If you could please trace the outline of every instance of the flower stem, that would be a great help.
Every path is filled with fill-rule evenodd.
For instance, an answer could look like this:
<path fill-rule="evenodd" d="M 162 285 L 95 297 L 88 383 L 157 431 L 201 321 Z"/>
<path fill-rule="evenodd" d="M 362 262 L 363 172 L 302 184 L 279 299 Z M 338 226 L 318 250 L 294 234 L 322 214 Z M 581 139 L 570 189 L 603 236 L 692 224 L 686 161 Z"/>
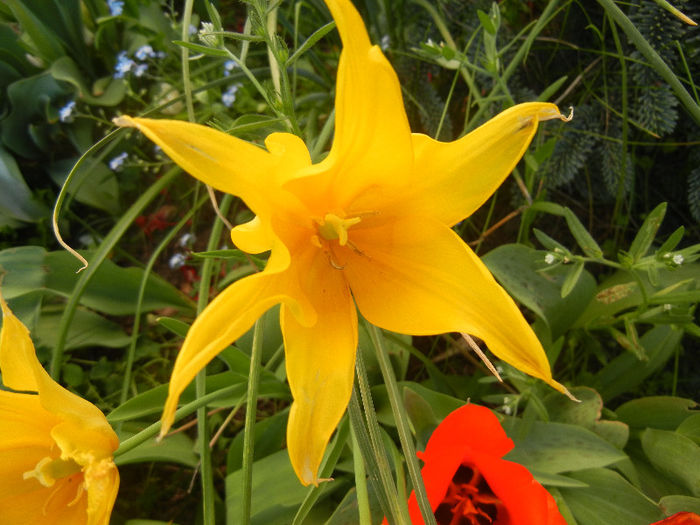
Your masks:
<path fill-rule="evenodd" d="M 209 446 L 209 430 L 207 424 L 207 410 L 205 405 L 197 409 L 197 426 L 202 488 L 203 521 L 204 525 L 214 525 L 216 520 L 214 503 L 215 495 L 213 480 L 213 470 L 211 462 L 211 450 Z M 202 264 L 198 294 L 197 311 L 199 315 L 206 306 L 209 300 L 209 293 L 211 282 L 212 270 L 216 260 L 208 257 Z M 223 223 L 219 221 L 214 221 L 206 250 L 211 251 L 217 248 L 220 242 Z M 200 398 L 206 394 L 206 367 L 197 374 L 195 381 L 196 398 Z M 232 201 L 232 195 L 226 194 L 221 201 L 220 212 L 225 216 Z"/>
<path fill-rule="evenodd" d="M 415 447 L 410 432 L 408 422 L 400 395 L 397 381 L 386 350 L 380 329 L 368 323 L 369 334 L 376 351 L 378 362 L 383 376 L 396 424 L 402 448 L 418 503 L 425 525 L 437 525 L 426 493 L 417 459 Z"/>
<path fill-rule="evenodd" d="M 243 447 L 242 469 L 243 479 L 243 498 L 240 523 L 246 525 L 250 523 L 251 513 L 252 483 L 252 469 L 254 458 L 254 429 L 256 420 L 258 391 L 262 350 L 263 324 L 259 318 L 255 323 L 249 372 Z"/>
<path fill-rule="evenodd" d="M 355 483 L 358 506 L 359 520 L 359 525 L 371 525 L 371 519 L 365 467 L 363 458 L 360 452 L 356 436 L 351 428 L 353 458 L 353 462 L 355 478 Z"/>

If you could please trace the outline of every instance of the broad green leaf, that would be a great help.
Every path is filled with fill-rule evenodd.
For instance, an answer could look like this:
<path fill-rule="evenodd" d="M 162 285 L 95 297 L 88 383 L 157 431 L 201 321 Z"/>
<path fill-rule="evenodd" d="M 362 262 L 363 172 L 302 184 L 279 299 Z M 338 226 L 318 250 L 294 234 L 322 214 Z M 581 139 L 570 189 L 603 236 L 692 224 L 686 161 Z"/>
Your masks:
<path fill-rule="evenodd" d="M 42 248 L 33 246 L 24 246 L 0 251 L 0 266 L 6 273 L 3 283 L 3 292 L 6 300 L 36 291 L 47 292 L 67 297 L 71 295 L 79 276 L 75 273 L 78 263 L 72 255 L 65 251 L 47 252 Z M 112 315 L 128 315 L 134 313 L 143 271 L 139 268 L 122 268 L 107 259 L 96 271 L 80 300 L 81 304 L 98 311 Z M 148 279 L 142 307 L 142 312 L 171 307 L 188 310 L 192 309 L 192 302 L 175 288 L 153 273 Z M 85 257 L 90 261 L 92 252 L 84 252 Z"/>
<path fill-rule="evenodd" d="M 271 416 L 256 422 L 254 429 L 254 460 L 261 459 L 278 451 L 283 448 L 286 440 L 286 431 L 288 416 L 288 409 L 285 409 Z M 228 446 L 227 460 L 226 464 L 227 472 L 233 472 L 242 468 L 243 448 L 243 443 L 244 433 L 239 431 Z M 245 407 L 239 407 L 244 411 Z"/>
<path fill-rule="evenodd" d="M 198 457 L 194 452 L 194 445 L 191 439 L 185 433 L 178 433 L 169 436 L 159 442 L 154 438 L 150 439 L 134 448 L 116 457 L 115 462 L 118 467 L 129 464 L 155 462 L 162 462 L 175 463 L 191 467 L 196 467 L 199 461 Z M 120 435 L 121 442 L 135 434 L 125 432 Z"/>
<path fill-rule="evenodd" d="M 432 433 L 439 424 L 440 420 L 435 415 L 429 403 L 414 391 L 406 386 L 403 390 L 403 403 L 417 441 L 417 449 L 422 450 L 424 449 Z"/>
<path fill-rule="evenodd" d="M 120 325 L 97 314 L 79 307 L 76 311 L 74 319 L 69 328 L 65 349 L 72 349 L 93 346 L 111 348 L 117 348 L 127 346 L 130 341 L 130 336 L 125 333 Z M 54 348 L 56 341 L 61 318 L 63 314 L 63 310 L 51 310 L 47 312 L 46 308 L 41 314 L 34 334 L 38 343 L 44 346 Z"/>
<path fill-rule="evenodd" d="M 664 218 L 667 207 L 667 203 L 663 202 L 651 211 L 647 216 L 634 239 L 631 245 L 628 253 L 634 264 L 645 256 L 654 240 L 657 232 Z"/>
<path fill-rule="evenodd" d="M 293 470 L 286 450 L 281 450 L 253 463 L 252 499 L 251 503 L 252 513 L 251 525 L 288 525 L 294 516 L 297 508 L 304 498 L 309 488 L 305 487 L 300 483 Z M 226 524 L 233 525 L 240 523 L 240 510 L 242 506 L 242 471 L 238 470 L 226 476 Z"/>
<path fill-rule="evenodd" d="M 642 433 L 641 441 L 644 452 L 654 467 L 674 481 L 682 485 L 695 497 L 700 497 L 700 447 L 690 439 L 682 435 L 672 431 L 649 428 Z"/>
<path fill-rule="evenodd" d="M 666 514 L 666 516 L 670 516 L 678 512 L 686 511 L 687 512 L 693 512 L 700 515 L 700 498 L 690 497 L 692 496 L 674 495 L 663 497 L 660 499 L 659 504 Z"/>
<path fill-rule="evenodd" d="M 587 487 L 588 485 L 583 482 L 564 475 L 542 472 L 531 470 L 530 472 L 537 481 L 542 484 L 549 487 Z"/>
<path fill-rule="evenodd" d="M 555 474 L 606 466 L 621 460 L 627 457 L 622 452 L 589 430 L 578 426 L 560 423 L 535 421 L 524 439 L 517 441 L 514 450 L 507 455 L 506 459 L 522 464 L 528 468 L 536 471 Z M 516 439 L 520 432 L 520 427 L 527 423 L 515 418 L 508 418 L 503 426 L 510 437 Z"/>
<path fill-rule="evenodd" d="M 534 250 L 523 245 L 513 244 L 499 247 L 486 254 L 482 259 L 489 269 L 510 294 L 540 317 L 549 327 L 552 340 L 556 340 L 575 323 L 593 297 L 595 282 L 592 276 L 583 269 L 577 283 L 564 299 L 561 295 L 561 289 L 568 272 L 567 266 L 560 266 L 543 271 L 548 266 L 543 262 L 546 252 Z"/>
<path fill-rule="evenodd" d="M 600 393 L 604 400 L 608 401 L 626 392 L 632 391 L 648 377 L 665 365 L 668 360 L 677 348 L 683 334 L 683 330 L 671 325 L 661 325 L 653 328 L 640 338 L 639 343 L 644 349 L 648 360 L 641 361 L 634 355 L 628 352 L 621 353 L 602 368 L 594 377 L 591 385 Z"/>
<path fill-rule="evenodd" d="M 110 422 L 115 423 L 121 421 L 134 420 L 161 413 L 167 396 L 168 384 L 160 385 L 133 397 L 112 411 L 107 417 Z M 213 402 L 208 406 L 217 407 L 228 407 L 240 402 L 246 396 L 247 376 L 230 372 L 225 372 L 208 376 L 206 382 L 206 392 L 213 392 L 222 388 L 234 386 L 232 393 Z M 269 372 L 263 371 L 260 384 L 259 398 L 276 398 L 287 399 L 290 394 L 287 386 L 279 381 Z M 185 390 L 180 398 L 181 405 L 195 400 L 195 393 L 194 384 L 190 384 Z"/>
<path fill-rule="evenodd" d="M 14 158 L 10 153 L 0 146 L 0 189 L 0 214 L 17 220 L 34 222 L 48 216 L 49 210 L 42 204 L 35 200 L 29 187 L 25 181 Z"/>
<path fill-rule="evenodd" d="M 694 400 L 668 396 L 653 396 L 633 400 L 625 403 L 615 410 L 620 420 L 635 428 L 652 428 L 664 430 L 674 430 L 687 418 L 698 413 L 695 409 L 698 405 Z"/>
<path fill-rule="evenodd" d="M 53 30 L 46 26 L 40 18 L 21 0 L 6 0 L 6 4 L 9 6 L 22 29 L 27 35 L 31 44 L 35 51 L 42 60 L 49 63 L 66 54 L 66 51 L 62 45 L 61 41 L 57 36 Z"/>
<path fill-rule="evenodd" d="M 63 56 L 51 64 L 50 70 L 53 77 L 59 80 L 67 82 L 73 85 L 77 89 L 80 100 L 88 104 L 100 106 L 115 106 L 122 101 L 126 93 L 126 88 L 127 84 L 122 80 L 109 77 L 107 86 L 101 89 L 97 92 L 89 88 L 90 79 L 84 77 L 76 63 L 68 56 Z M 100 86 L 96 82 L 94 86 Z"/>
<path fill-rule="evenodd" d="M 584 488 L 558 488 L 576 519 L 579 525 L 609 525 L 613 524 L 636 525 L 648 525 L 663 518 L 663 513 L 655 504 L 617 473 L 607 469 L 595 468 L 570 474 L 571 477 L 589 485 Z"/>
<path fill-rule="evenodd" d="M 692 440 L 697 444 L 700 445 L 700 413 L 689 416 L 677 427 L 676 432 Z"/>

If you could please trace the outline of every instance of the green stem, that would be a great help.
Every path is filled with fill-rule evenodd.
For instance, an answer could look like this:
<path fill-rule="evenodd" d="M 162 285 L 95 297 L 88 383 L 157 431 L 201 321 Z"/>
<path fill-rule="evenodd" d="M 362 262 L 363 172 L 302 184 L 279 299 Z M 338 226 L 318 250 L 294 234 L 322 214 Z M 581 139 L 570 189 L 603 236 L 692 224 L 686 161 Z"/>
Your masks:
<path fill-rule="evenodd" d="M 391 472 L 385 448 L 383 443 L 369 384 L 361 352 L 358 351 L 356 361 L 357 382 L 362 400 L 365 421 L 371 449 L 377 469 L 377 474 L 392 516 L 401 525 L 410 525 L 410 517 L 408 512 L 407 501 L 399 501 L 398 496 Z M 354 429 L 359 438 L 358 428 Z"/>
<path fill-rule="evenodd" d="M 192 88 L 190 80 L 189 57 L 189 49 L 181 45 L 181 63 L 183 83 L 187 112 L 189 121 L 194 122 L 195 118 L 192 94 Z M 186 0 L 183 14 L 181 39 L 185 42 L 189 42 L 189 29 L 194 0 Z"/>
<path fill-rule="evenodd" d="M 651 66 L 669 85 L 696 122 L 700 124 L 700 106 L 696 103 L 677 77 L 661 57 L 646 40 L 633 23 L 612 0 L 597 0 L 609 15 L 615 20 L 642 55 L 648 60 Z"/>
<path fill-rule="evenodd" d="M 259 318 L 255 324 L 252 347 L 249 373 L 244 434 L 242 466 L 243 482 L 243 499 L 241 513 L 241 524 L 246 525 L 250 523 L 252 494 L 252 470 L 254 458 L 254 450 L 255 426 L 257 410 L 257 401 L 262 351 L 263 323 Z"/>
<path fill-rule="evenodd" d="M 237 392 L 238 384 L 227 387 L 225 387 L 198 398 L 176 410 L 174 417 L 174 421 L 178 421 L 210 403 L 219 399 L 232 395 Z M 156 436 L 161 431 L 161 422 L 157 421 L 139 432 L 133 436 L 121 442 L 114 454 L 115 458 L 133 449 L 147 440 Z"/>
<path fill-rule="evenodd" d="M 359 525 L 371 525 L 371 518 L 367 485 L 366 472 L 363 458 L 355 435 L 351 428 L 353 458 L 353 462 L 355 478 L 355 483 L 358 506 L 359 520 Z"/>
<path fill-rule="evenodd" d="M 214 525 L 216 520 L 214 503 L 215 499 L 215 492 L 213 480 L 213 469 L 211 461 L 211 449 L 209 445 L 209 430 L 207 424 L 207 410 L 205 405 L 197 409 L 197 421 L 198 443 L 200 459 L 202 491 L 203 523 L 207 525 Z M 208 304 L 213 266 L 216 260 L 208 257 L 201 266 L 197 308 L 198 316 Z M 211 251 L 217 248 L 220 242 L 223 223 L 217 220 L 213 224 L 206 250 Z M 195 376 L 195 389 L 197 399 L 206 395 L 206 368 L 204 368 Z M 226 194 L 222 200 L 220 208 L 222 215 L 226 214 L 232 201 L 232 195 Z"/>
<path fill-rule="evenodd" d="M 143 301 L 149 276 L 157 259 L 165 248 L 179 231 L 206 200 L 206 198 L 201 198 L 166 235 L 153 252 L 144 270 L 140 285 L 136 302 L 136 310 L 134 314 L 134 323 L 127 356 L 120 398 L 120 404 L 125 403 L 127 399 L 135 355 L 137 341 L 139 333 Z"/>
<path fill-rule="evenodd" d="M 371 340 L 375 348 L 378 361 L 384 380 L 404 455 L 417 500 L 425 525 L 437 525 L 426 493 L 417 458 L 414 444 L 411 436 L 408 422 L 393 368 L 383 342 L 383 337 L 379 329 L 375 326 L 367 323 Z"/>

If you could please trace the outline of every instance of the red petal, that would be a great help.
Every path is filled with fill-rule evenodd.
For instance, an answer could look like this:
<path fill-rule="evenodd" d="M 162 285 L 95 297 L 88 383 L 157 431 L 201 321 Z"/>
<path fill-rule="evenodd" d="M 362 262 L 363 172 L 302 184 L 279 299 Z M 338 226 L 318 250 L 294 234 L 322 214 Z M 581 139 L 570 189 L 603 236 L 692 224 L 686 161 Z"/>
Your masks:
<path fill-rule="evenodd" d="M 695 513 L 687 512 L 680 512 L 662 520 L 651 525 L 700 525 L 700 515 Z"/>

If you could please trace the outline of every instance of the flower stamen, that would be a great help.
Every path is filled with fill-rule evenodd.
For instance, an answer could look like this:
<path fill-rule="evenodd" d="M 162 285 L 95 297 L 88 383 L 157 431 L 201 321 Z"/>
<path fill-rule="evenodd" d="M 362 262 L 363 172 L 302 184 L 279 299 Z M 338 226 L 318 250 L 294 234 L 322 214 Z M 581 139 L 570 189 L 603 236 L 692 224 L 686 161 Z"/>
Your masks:
<path fill-rule="evenodd" d="M 341 246 L 345 246 L 348 242 L 348 229 L 362 221 L 360 217 L 353 217 L 348 219 L 344 219 L 332 213 L 327 213 L 322 221 L 318 221 L 318 232 L 321 237 L 326 240 L 338 240 L 338 244 Z"/>

